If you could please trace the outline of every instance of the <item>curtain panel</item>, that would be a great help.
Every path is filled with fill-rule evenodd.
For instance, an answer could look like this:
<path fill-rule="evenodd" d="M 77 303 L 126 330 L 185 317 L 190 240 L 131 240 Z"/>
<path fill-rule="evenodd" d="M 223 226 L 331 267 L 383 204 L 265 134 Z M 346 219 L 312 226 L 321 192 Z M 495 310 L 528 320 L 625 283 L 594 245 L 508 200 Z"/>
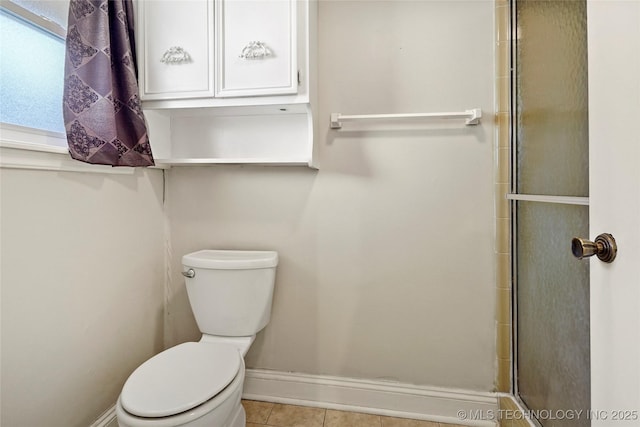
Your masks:
<path fill-rule="evenodd" d="M 131 0 L 70 0 L 68 28 L 66 43 L 65 78 L 63 101 L 63 113 L 70 155 L 75 159 L 88 163 L 118 166 L 150 166 L 154 164 L 138 89 L 133 20 L 133 5 Z"/>

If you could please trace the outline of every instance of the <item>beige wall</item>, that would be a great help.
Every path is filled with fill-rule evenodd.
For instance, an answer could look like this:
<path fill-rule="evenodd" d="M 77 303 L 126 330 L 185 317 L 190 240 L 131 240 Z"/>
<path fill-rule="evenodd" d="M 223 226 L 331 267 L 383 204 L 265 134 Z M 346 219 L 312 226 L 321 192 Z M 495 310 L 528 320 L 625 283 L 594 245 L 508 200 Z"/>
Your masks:
<path fill-rule="evenodd" d="M 266 167 L 230 166 L 174 168 L 169 172 L 168 202 L 173 257 L 165 344 L 170 345 L 199 338 L 180 275 L 180 257 L 187 252 L 204 248 L 276 249 L 280 255 L 272 320 L 246 356 L 249 367 L 492 391 L 495 377 L 494 171 L 493 167 L 494 3 L 487 1 L 422 1 L 321 1 L 319 28 L 319 171 L 301 167 Z M 455 111 L 482 107 L 485 116 L 481 127 L 465 127 L 461 122 L 383 126 L 352 124 L 338 132 L 327 129 L 330 112 L 350 114 Z"/>
<path fill-rule="evenodd" d="M 42 426 L 53 427 L 84 427 L 89 425 L 104 411 L 114 404 L 125 379 L 140 363 L 162 349 L 163 304 L 164 226 L 162 171 L 138 171 L 133 175 L 114 175 L 1 169 L 1 257 L 2 417 L 0 423 L 6 427 Z"/>

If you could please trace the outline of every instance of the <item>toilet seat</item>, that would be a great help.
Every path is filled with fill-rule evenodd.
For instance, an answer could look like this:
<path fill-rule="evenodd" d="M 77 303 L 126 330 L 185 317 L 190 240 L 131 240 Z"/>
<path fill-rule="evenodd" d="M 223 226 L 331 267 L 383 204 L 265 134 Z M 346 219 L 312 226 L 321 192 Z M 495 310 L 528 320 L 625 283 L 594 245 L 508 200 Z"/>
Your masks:
<path fill-rule="evenodd" d="M 149 359 L 133 372 L 124 385 L 120 399 L 123 408 L 132 415 L 151 418 L 166 417 L 187 411 L 211 399 L 227 387 L 237 375 L 242 365 L 241 356 L 237 348 L 231 345 L 218 343 L 188 342 L 173 347 Z"/>

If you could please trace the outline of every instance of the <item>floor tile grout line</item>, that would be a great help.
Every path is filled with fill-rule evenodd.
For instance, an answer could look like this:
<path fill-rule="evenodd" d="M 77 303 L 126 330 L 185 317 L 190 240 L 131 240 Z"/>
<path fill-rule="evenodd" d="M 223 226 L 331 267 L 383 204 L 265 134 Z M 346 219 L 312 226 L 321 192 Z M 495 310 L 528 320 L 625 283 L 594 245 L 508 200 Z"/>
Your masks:
<path fill-rule="evenodd" d="M 265 425 L 267 425 L 269 419 L 272 413 L 275 406 L 276 405 L 272 403 L 270 406 L 269 414 L 267 416 L 265 421 Z"/>

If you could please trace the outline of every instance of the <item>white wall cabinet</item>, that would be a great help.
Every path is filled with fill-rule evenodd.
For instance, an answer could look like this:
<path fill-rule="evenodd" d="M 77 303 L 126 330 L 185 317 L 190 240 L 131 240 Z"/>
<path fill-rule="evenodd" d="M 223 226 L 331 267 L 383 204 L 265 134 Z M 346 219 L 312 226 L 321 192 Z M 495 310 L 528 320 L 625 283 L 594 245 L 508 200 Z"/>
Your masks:
<path fill-rule="evenodd" d="M 242 0 L 218 0 L 216 4 L 216 35 L 217 41 L 216 96 L 220 97 L 295 94 L 298 88 L 297 69 L 296 10 L 297 0 L 262 0 L 258 1 Z"/>
<path fill-rule="evenodd" d="M 313 153 L 315 78 L 316 0 L 139 0 L 137 8 L 137 40 L 141 96 L 149 127 L 149 135 L 156 163 L 170 165 L 231 163 L 288 164 L 313 164 Z"/>
<path fill-rule="evenodd" d="M 214 6 L 212 2 L 205 0 L 176 2 L 172 1 L 143 1 L 139 1 L 139 60 L 141 66 L 140 87 L 142 100 L 183 99 L 202 97 L 212 97 L 214 93 L 213 20 Z"/>

